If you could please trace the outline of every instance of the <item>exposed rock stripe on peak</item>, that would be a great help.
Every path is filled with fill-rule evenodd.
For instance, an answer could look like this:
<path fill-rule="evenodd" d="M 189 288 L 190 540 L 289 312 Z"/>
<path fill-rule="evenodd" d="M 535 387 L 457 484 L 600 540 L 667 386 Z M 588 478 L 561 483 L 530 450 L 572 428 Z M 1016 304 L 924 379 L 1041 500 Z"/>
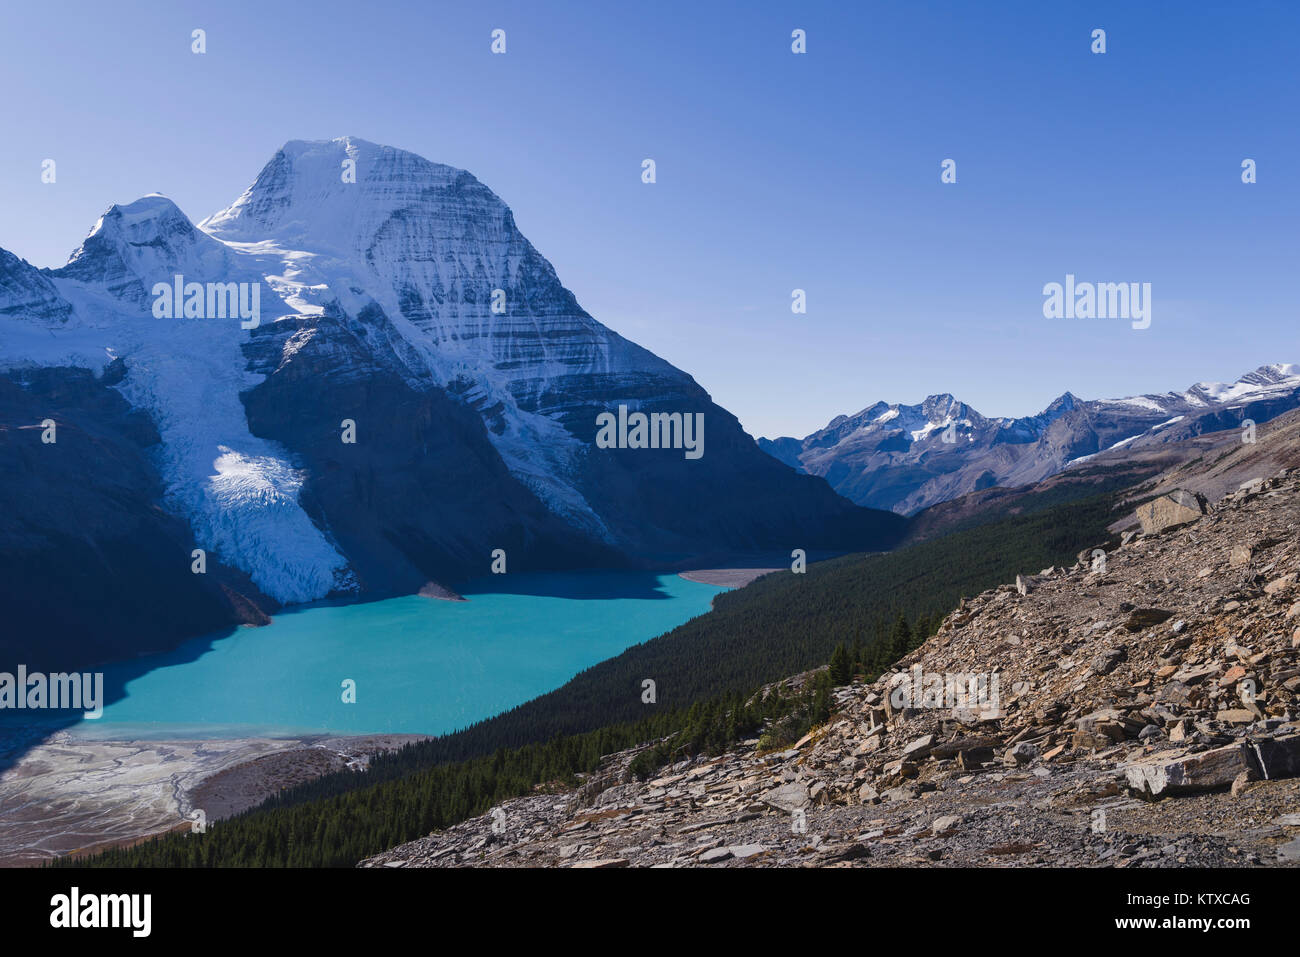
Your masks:
<path fill-rule="evenodd" d="M 0 249 L 0 321 L 9 318 L 31 318 L 50 325 L 61 324 L 67 321 L 72 312 L 71 304 L 66 301 L 42 272 L 6 250 Z"/>

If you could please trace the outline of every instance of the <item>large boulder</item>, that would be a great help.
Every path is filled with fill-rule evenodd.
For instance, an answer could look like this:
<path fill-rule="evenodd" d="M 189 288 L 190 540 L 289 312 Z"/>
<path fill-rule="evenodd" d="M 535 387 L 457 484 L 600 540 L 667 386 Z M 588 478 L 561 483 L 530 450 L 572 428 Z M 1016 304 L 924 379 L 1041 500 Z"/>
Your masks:
<path fill-rule="evenodd" d="M 1141 524 L 1144 534 L 1151 535 L 1192 523 L 1200 519 L 1207 512 L 1207 503 L 1205 497 L 1200 494 L 1183 489 L 1177 489 L 1137 508 L 1137 516 Z"/>
<path fill-rule="evenodd" d="M 762 803 L 776 810 L 791 813 L 798 809 L 807 807 L 811 802 L 811 796 L 807 787 L 799 782 L 791 782 L 773 789 L 761 798 Z"/>
<path fill-rule="evenodd" d="M 1300 733 L 1276 737 L 1240 741 L 1227 746 L 1197 753 L 1179 751 L 1153 755 L 1134 762 L 1123 768 L 1127 784 L 1132 791 L 1148 799 L 1180 794 L 1229 789 L 1239 775 L 1244 773 L 1252 779 L 1276 780 L 1300 775 Z"/>
<path fill-rule="evenodd" d="M 1129 788 L 1138 795 L 1150 799 L 1171 795 L 1229 789 L 1236 777 L 1243 772 L 1258 772 L 1258 766 L 1250 746 L 1244 743 L 1236 743 L 1229 746 L 1193 754 L 1182 752 L 1159 754 L 1134 762 L 1123 769 Z"/>

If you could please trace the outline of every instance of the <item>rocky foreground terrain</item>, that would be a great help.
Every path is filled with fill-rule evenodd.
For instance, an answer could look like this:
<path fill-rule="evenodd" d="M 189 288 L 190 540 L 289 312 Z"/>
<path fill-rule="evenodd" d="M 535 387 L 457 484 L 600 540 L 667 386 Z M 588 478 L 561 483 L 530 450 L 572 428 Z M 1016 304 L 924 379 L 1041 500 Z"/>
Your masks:
<path fill-rule="evenodd" d="M 1248 483 L 1213 505 L 1185 490 L 1138 508 L 1140 521 L 1111 552 L 1085 551 L 1071 569 L 1051 568 L 965 601 L 927 642 L 877 681 L 839 689 L 833 719 L 787 750 L 762 754 L 753 740 L 726 754 L 673 764 L 642 783 L 627 772 L 638 750 L 615 754 L 575 792 L 535 794 L 363 862 L 362 866 L 1101 866 L 1300 866 L 1300 471 Z M 974 674 L 990 693 L 984 701 L 911 698 L 920 675 Z"/>

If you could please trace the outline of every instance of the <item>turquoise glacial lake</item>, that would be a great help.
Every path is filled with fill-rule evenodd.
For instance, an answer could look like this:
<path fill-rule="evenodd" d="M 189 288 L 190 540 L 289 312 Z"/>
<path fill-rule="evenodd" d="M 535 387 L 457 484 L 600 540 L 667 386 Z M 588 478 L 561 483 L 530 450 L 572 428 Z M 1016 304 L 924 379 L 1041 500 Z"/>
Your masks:
<path fill-rule="evenodd" d="M 410 596 L 362 604 L 318 604 L 276 614 L 270 626 L 240 628 L 226 636 L 197 639 L 167 653 L 102 667 L 106 688 L 125 689 L 98 720 L 82 720 L 68 729 L 74 736 L 101 738 L 218 738 L 309 734 L 446 733 L 491 716 L 560 686 L 580 671 L 708 611 L 713 596 L 727 589 L 687 581 L 677 576 L 629 572 L 510 574 L 507 592 L 500 577 L 479 580 L 463 587 L 464 603 Z M 343 680 L 355 681 L 356 703 L 343 703 Z"/>

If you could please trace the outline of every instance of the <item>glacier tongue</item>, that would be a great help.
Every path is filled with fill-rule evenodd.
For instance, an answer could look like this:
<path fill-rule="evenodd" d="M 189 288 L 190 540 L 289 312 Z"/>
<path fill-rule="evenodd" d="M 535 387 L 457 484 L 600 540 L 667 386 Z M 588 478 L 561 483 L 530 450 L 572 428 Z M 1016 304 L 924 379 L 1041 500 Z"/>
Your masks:
<path fill-rule="evenodd" d="M 309 602 L 348 584 L 347 563 L 297 503 L 301 480 L 278 444 L 250 435 L 239 393 L 264 378 L 246 371 L 247 362 L 240 347 L 248 335 L 236 320 L 156 319 L 142 311 L 127 312 L 122 308 L 110 335 L 114 350 L 128 358 L 128 374 L 118 388 L 133 405 L 151 412 L 163 441 L 157 457 L 171 507 L 190 520 L 197 544 L 224 562 L 245 571 L 261 591 L 282 603 Z M 102 301 L 93 304 L 88 294 L 55 280 L 81 312 L 109 313 L 115 304 Z"/>
<path fill-rule="evenodd" d="M 153 335 L 143 335 L 127 346 L 130 373 L 119 388 L 132 404 L 152 412 L 163 440 L 159 464 L 173 504 L 190 519 L 198 546 L 211 550 L 222 560 L 246 571 L 261 590 L 282 603 L 312 601 L 347 583 L 346 562 L 298 504 L 302 480 L 278 444 L 250 435 L 239 394 L 263 378 L 246 372 L 240 341 L 246 334 L 234 320 L 155 320 L 151 318 L 132 322 L 154 324 Z"/>
<path fill-rule="evenodd" d="M 49 274 L 48 284 L 68 306 L 73 318 L 57 323 L 36 311 L 6 322 L 16 334 L 0 337 L 0 363 L 7 367 L 67 362 L 99 371 L 116 356 L 127 358 L 129 372 L 117 387 L 132 405 L 150 412 L 163 441 L 155 454 L 170 508 L 188 518 L 198 546 L 227 564 L 242 569 L 264 593 L 283 603 L 311 601 L 350 584 L 347 562 L 298 504 L 302 480 L 281 446 L 250 434 L 239 394 L 265 378 L 248 372 L 241 346 L 249 336 L 236 319 L 157 319 L 151 314 L 149 292 L 155 282 L 169 282 L 179 273 L 188 281 L 259 282 L 264 278 L 224 245 L 198 232 L 168 199 L 152 196 L 108 211 L 64 267 Z M 262 301 L 272 307 L 276 297 L 267 295 Z"/>

